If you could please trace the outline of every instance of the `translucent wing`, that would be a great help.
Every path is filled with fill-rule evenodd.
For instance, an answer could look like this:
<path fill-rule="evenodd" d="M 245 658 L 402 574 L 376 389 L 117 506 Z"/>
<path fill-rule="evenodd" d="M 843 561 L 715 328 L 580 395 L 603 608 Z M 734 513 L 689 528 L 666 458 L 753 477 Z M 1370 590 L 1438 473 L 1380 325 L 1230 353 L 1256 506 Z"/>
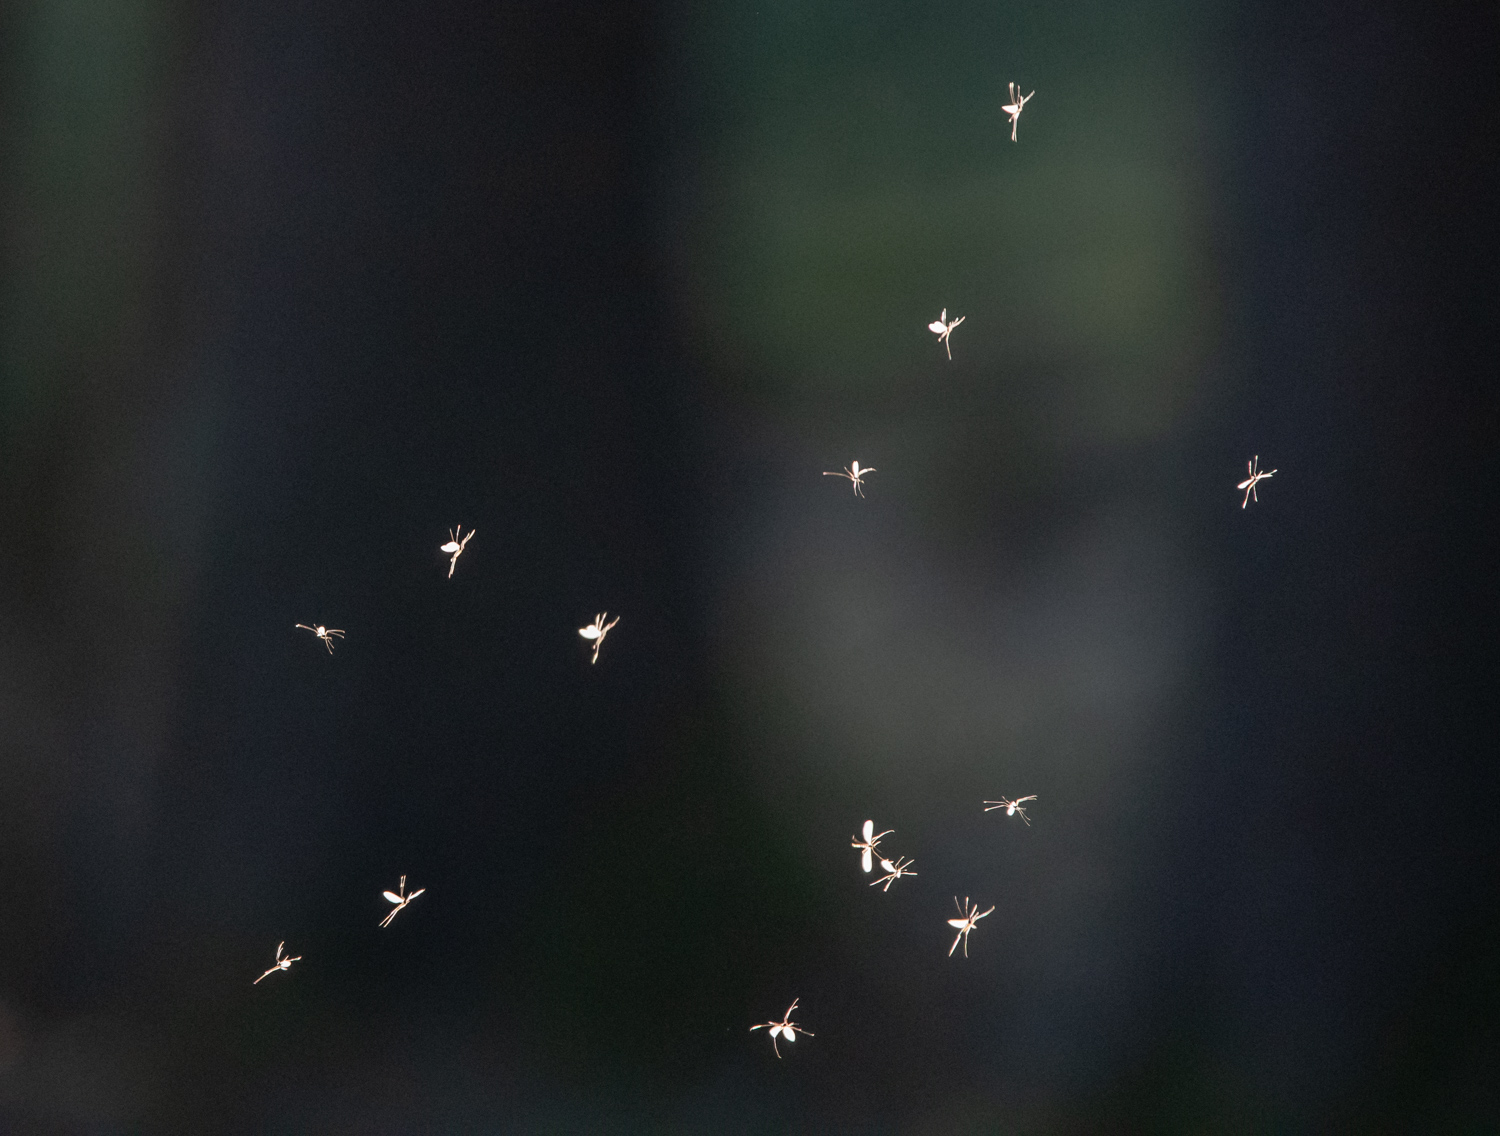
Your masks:
<path fill-rule="evenodd" d="M 1237 489 L 1244 489 L 1251 485 L 1253 478 L 1243 481 L 1237 485 Z"/>
<path fill-rule="evenodd" d="M 880 863 L 883 870 L 887 872 L 893 872 L 896 870 L 892 862 L 887 859 L 881 858 Z"/>
<path fill-rule="evenodd" d="M 935 321 L 929 324 L 929 330 L 937 334 L 942 334 L 945 330 L 945 325 L 941 322 Z"/>
<path fill-rule="evenodd" d="M 450 541 L 440 546 L 440 551 L 447 553 L 452 553 L 458 551 L 461 546 L 455 541 Z"/>
<path fill-rule="evenodd" d="M 399 904 L 403 902 L 402 897 L 389 891 L 384 891 L 383 894 L 388 901 L 395 904 Z"/>
<path fill-rule="evenodd" d="M 783 1039 L 790 1042 L 795 1041 L 796 1032 L 790 1025 L 783 1027 Z"/>
<path fill-rule="evenodd" d="M 781 1034 L 784 1027 L 780 1025 L 772 1025 L 769 1030 L 770 1036 L 777 1039 Z"/>
<path fill-rule="evenodd" d="M 968 920 L 966 919 L 950 919 L 946 921 L 952 926 L 956 928 L 962 928 L 967 924 Z"/>
<path fill-rule="evenodd" d="M 862 868 L 865 873 L 870 873 L 872 870 L 872 852 L 867 848 L 862 851 Z"/>
<path fill-rule="evenodd" d="M 862 827 L 863 838 L 867 843 L 872 839 L 873 831 L 873 820 L 866 820 Z"/>
<path fill-rule="evenodd" d="M 599 629 L 595 626 L 591 626 L 579 629 L 580 636 L 590 640 L 598 638 L 600 634 Z"/>

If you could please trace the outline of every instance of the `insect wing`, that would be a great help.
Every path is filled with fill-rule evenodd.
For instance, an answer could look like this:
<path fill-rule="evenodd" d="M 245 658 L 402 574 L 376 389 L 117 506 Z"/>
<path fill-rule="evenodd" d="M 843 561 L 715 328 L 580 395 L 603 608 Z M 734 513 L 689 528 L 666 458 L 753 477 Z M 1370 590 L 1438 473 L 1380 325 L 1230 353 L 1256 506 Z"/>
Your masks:
<path fill-rule="evenodd" d="M 928 325 L 931 332 L 941 335 L 946 330 L 945 325 L 939 321 L 934 321 Z"/>
<path fill-rule="evenodd" d="M 967 917 L 962 919 L 948 919 L 947 921 L 952 927 L 963 929 L 968 923 Z"/>
<path fill-rule="evenodd" d="M 782 1035 L 783 1039 L 791 1042 L 795 1041 L 795 1029 L 790 1025 L 782 1026 Z"/>
<path fill-rule="evenodd" d="M 598 626 L 591 626 L 579 629 L 580 636 L 590 640 L 598 638 L 600 634 Z"/>
<path fill-rule="evenodd" d="M 862 851 L 862 857 L 861 862 L 863 871 L 869 874 L 872 870 L 872 852 L 867 848 Z"/>
<path fill-rule="evenodd" d="M 868 842 L 872 839 L 873 831 L 873 820 L 866 820 L 862 827 L 862 833 L 864 841 Z"/>
<path fill-rule="evenodd" d="M 1253 477 L 1242 482 L 1237 485 L 1237 489 L 1244 489 L 1252 484 Z"/>
<path fill-rule="evenodd" d="M 452 553 L 458 551 L 461 546 L 455 541 L 450 541 L 440 546 L 440 551 L 447 553 Z"/>
<path fill-rule="evenodd" d="M 384 891 L 383 895 L 390 903 L 399 904 L 403 902 L 402 897 L 389 891 Z"/>
<path fill-rule="evenodd" d="M 883 871 L 890 872 L 895 872 L 896 869 L 892 862 L 887 859 L 882 859 L 879 861 Z"/>

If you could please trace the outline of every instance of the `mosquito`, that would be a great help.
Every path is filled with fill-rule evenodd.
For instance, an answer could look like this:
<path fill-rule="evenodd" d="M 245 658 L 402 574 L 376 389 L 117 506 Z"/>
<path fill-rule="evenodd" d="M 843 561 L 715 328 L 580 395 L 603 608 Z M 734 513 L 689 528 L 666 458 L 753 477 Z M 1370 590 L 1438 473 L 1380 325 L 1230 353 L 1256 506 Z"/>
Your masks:
<path fill-rule="evenodd" d="M 853 485 L 853 491 L 856 496 L 863 496 L 863 477 L 867 474 L 878 471 L 872 468 L 862 468 L 856 459 L 845 471 L 839 472 L 824 471 L 824 475 L 845 477 L 851 480 Z"/>
<path fill-rule="evenodd" d="M 329 653 L 333 653 L 334 649 L 333 637 L 343 638 L 346 634 L 343 630 L 329 628 L 321 625 L 311 626 L 299 624 L 295 626 L 300 629 L 308 630 L 325 643 Z"/>
<path fill-rule="evenodd" d="M 960 906 L 955 896 L 955 904 L 963 917 L 947 920 L 948 924 L 958 930 L 957 934 L 949 952 L 949 958 L 954 953 L 961 939 L 964 943 L 965 957 L 967 958 L 968 937 L 976 925 L 978 920 L 985 917 L 995 910 L 994 906 L 984 912 L 980 913 L 976 904 L 970 907 L 968 897 L 965 897 L 964 904 Z"/>
<path fill-rule="evenodd" d="M 906 875 L 914 875 L 918 874 L 910 869 L 914 861 L 910 859 L 898 859 L 894 863 L 890 860 L 882 858 L 879 862 L 882 869 L 887 875 L 872 882 L 871 886 L 883 884 L 883 892 L 887 892 L 891 883 Z"/>
<path fill-rule="evenodd" d="M 1007 816 L 1019 815 L 1029 828 L 1029 821 L 1026 812 L 1022 806 L 1024 802 L 1037 800 L 1036 794 L 1012 800 L 1002 798 L 998 801 L 987 801 L 983 802 L 986 812 L 1004 808 Z"/>
<path fill-rule="evenodd" d="M 284 941 L 278 945 L 276 953 L 276 964 L 252 983 L 257 984 L 265 978 L 279 970 L 284 971 L 288 970 L 293 962 L 300 961 L 302 956 L 288 957 L 283 957 Z"/>
<path fill-rule="evenodd" d="M 1259 500 L 1256 494 L 1256 486 L 1260 480 L 1271 478 L 1278 471 L 1258 471 L 1258 454 L 1247 465 L 1247 471 L 1250 475 L 1248 479 L 1238 484 L 1237 489 L 1245 490 L 1245 497 L 1242 503 L 1242 509 L 1246 508 L 1251 499 Z"/>
<path fill-rule="evenodd" d="M 852 847 L 862 850 L 861 864 L 864 872 L 869 874 L 872 870 L 874 853 L 881 839 L 886 835 L 892 834 L 895 830 L 888 830 L 877 835 L 873 835 L 873 820 L 866 820 L 862 826 L 863 840 L 852 838 Z"/>
<path fill-rule="evenodd" d="M 451 554 L 450 568 L 448 578 L 452 577 L 456 562 L 475 532 L 473 529 L 460 540 L 460 534 L 462 534 L 462 526 L 458 525 L 457 531 L 450 529 L 450 540 L 440 547 L 440 551 Z"/>
<path fill-rule="evenodd" d="M 404 874 L 400 880 L 400 894 L 389 891 L 383 891 L 383 897 L 396 906 L 391 910 L 380 924 L 382 928 L 387 927 L 401 910 L 414 899 L 425 891 L 425 888 L 416 890 L 409 895 L 405 894 L 406 877 Z"/>
<path fill-rule="evenodd" d="M 786 1014 L 785 1018 L 780 1022 L 773 1021 L 756 1025 L 749 1028 L 751 1032 L 764 1028 L 769 1030 L 773 1043 L 773 1049 L 779 1059 L 778 1037 L 794 1043 L 796 1033 L 802 1033 L 808 1036 L 815 1036 L 811 1031 L 807 1031 L 791 1022 L 791 1015 L 796 1009 L 800 999 L 794 999 Z"/>
<path fill-rule="evenodd" d="M 946 309 L 943 309 L 939 319 L 929 324 L 929 330 L 938 335 L 939 341 L 943 343 L 947 351 L 949 360 L 951 361 L 951 331 L 964 321 L 967 317 L 961 316 L 951 322 L 947 322 Z"/>
<path fill-rule="evenodd" d="M 1025 102 L 1035 95 L 1035 91 L 1018 99 L 1018 89 L 1015 83 L 1011 82 L 1009 86 L 1011 102 L 1001 108 L 1008 114 L 1012 129 L 1012 141 L 1016 142 L 1016 129 L 1019 117 L 1024 107 Z"/>
<path fill-rule="evenodd" d="M 615 626 L 620 620 L 618 616 L 607 624 L 603 622 L 608 612 L 606 612 L 598 615 L 592 624 L 579 630 L 579 635 L 594 642 L 593 663 L 597 663 L 599 650 L 609 630 Z"/>

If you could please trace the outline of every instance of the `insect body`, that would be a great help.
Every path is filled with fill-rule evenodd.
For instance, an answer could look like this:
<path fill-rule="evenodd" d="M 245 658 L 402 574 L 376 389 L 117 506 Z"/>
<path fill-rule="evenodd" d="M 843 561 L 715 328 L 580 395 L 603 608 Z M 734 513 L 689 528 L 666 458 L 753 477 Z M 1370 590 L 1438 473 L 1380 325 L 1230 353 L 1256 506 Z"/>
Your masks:
<path fill-rule="evenodd" d="M 334 647 L 333 637 L 343 638 L 346 634 L 343 630 L 328 628 L 321 625 L 311 626 L 299 624 L 295 626 L 299 629 L 308 630 L 325 643 L 329 653 L 333 653 Z"/>
<path fill-rule="evenodd" d="M 761 1029 L 768 1029 L 773 1042 L 773 1049 L 779 1059 L 778 1038 L 794 1043 L 796 1033 L 802 1033 L 811 1036 L 816 1036 L 791 1022 L 791 1015 L 796 1009 L 800 999 L 794 999 L 785 1016 L 781 1022 L 767 1022 L 750 1027 L 750 1031 Z"/>
<path fill-rule="evenodd" d="M 1001 107 L 1006 113 L 1012 126 L 1012 141 L 1016 142 L 1016 129 L 1019 117 L 1024 107 L 1025 102 L 1035 95 L 1035 91 L 1021 98 L 1017 98 L 1018 90 L 1016 84 L 1012 81 L 1009 85 L 1011 103 Z"/>
<path fill-rule="evenodd" d="M 887 875 L 872 882 L 870 886 L 884 885 L 882 890 L 887 892 L 891 883 L 905 875 L 917 875 L 910 868 L 914 861 L 910 859 L 899 859 L 894 863 L 890 860 L 882 858 L 879 862 L 882 869 Z"/>
<path fill-rule="evenodd" d="M 603 623 L 608 612 L 598 614 L 592 624 L 579 630 L 579 635 L 594 642 L 593 663 L 597 663 L 600 648 L 608 631 L 621 620 L 618 616 L 607 624 Z"/>
<path fill-rule="evenodd" d="M 276 964 L 252 983 L 257 984 L 266 977 L 280 970 L 284 971 L 288 970 L 293 962 L 300 961 L 302 956 L 290 957 L 283 957 L 284 941 L 278 945 L 276 953 Z"/>
<path fill-rule="evenodd" d="M 389 891 L 383 891 L 383 897 L 396 906 L 387 915 L 379 925 L 383 928 L 389 925 L 400 910 L 425 891 L 425 888 L 416 890 L 409 895 L 405 893 L 406 876 L 403 875 L 400 880 L 400 894 Z"/>
<path fill-rule="evenodd" d="M 938 336 L 939 341 L 943 343 L 947 351 L 949 360 L 951 361 L 951 331 L 964 321 L 967 317 L 959 317 L 951 322 L 947 321 L 945 307 L 938 321 L 934 321 L 928 325 L 930 330 Z"/>
<path fill-rule="evenodd" d="M 451 554 L 450 568 L 448 578 L 452 577 L 456 562 L 475 532 L 473 529 L 460 540 L 460 534 L 462 534 L 462 525 L 455 530 L 450 530 L 450 541 L 440 546 L 440 551 Z"/>
<path fill-rule="evenodd" d="M 861 468 L 857 460 L 845 471 L 839 472 L 825 471 L 823 475 L 845 477 L 851 480 L 853 487 L 853 491 L 856 496 L 863 496 L 863 477 L 868 474 L 877 471 L 872 468 Z"/>
<path fill-rule="evenodd" d="M 950 958 L 961 939 L 964 944 L 966 958 L 968 937 L 976 925 L 978 920 L 985 917 L 995 910 L 994 906 L 982 913 L 978 912 L 977 903 L 970 908 L 968 896 L 962 905 L 958 905 L 957 896 L 954 901 L 961 914 L 961 918 L 947 920 L 948 924 L 958 930 L 957 934 L 949 952 Z"/>
<path fill-rule="evenodd" d="M 1256 486 L 1260 480 L 1271 478 L 1278 471 L 1258 471 L 1258 454 L 1247 465 L 1247 471 L 1250 475 L 1247 480 L 1243 481 L 1237 485 L 1237 489 L 1245 490 L 1245 497 L 1242 503 L 1242 510 L 1246 507 L 1251 499 L 1256 499 Z"/>
<path fill-rule="evenodd" d="M 998 801 L 986 801 L 982 803 L 986 806 L 984 811 L 993 811 L 1004 807 L 1007 816 L 1019 815 L 1029 828 L 1029 820 L 1022 805 L 1027 801 L 1033 801 L 1037 799 L 1036 794 L 1012 800 L 1002 799 Z"/>
<path fill-rule="evenodd" d="M 852 847 L 862 850 L 861 862 L 863 871 L 869 874 L 872 870 L 874 853 L 883 837 L 892 834 L 895 830 L 888 830 L 877 835 L 873 835 L 873 820 L 866 820 L 862 826 L 863 840 L 856 837 L 852 839 Z"/>

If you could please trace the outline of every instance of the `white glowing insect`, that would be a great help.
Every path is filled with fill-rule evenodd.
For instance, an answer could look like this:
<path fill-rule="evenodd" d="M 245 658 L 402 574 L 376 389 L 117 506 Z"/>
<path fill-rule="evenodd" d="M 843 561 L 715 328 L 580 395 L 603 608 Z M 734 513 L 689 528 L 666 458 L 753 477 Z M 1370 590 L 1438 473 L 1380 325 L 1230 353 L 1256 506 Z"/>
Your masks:
<path fill-rule="evenodd" d="M 964 943 L 965 957 L 967 957 L 968 937 L 979 920 L 996 910 L 994 906 L 980 914 L 976 903 L 970 908 L 968 896 L 962 905 L 958 905 L 957 896 L 954 902 L 963 917 L 956 919 L 947 919 L 948 924 L 959 930 L 949 952 L 950 958 L 956 949 L 961 939 Z"/>
<path fill-rule="evenodd" d="M 852 463 L 852 466 L 841 472 L 824 471 L 824 476 L 838 476 L 850 479 L 853 485 L 853 492 L 858 496 L 863 496 L 863 476 L 878 471 L 872 468 L 861 468 L 857 460 Z"/>
<path fill-rule="evenodd" d="M 1237 489 L 1245 490 L 1245 497 L 1242 503 L 1242 510 L 1246 507 L 1251 499 L 1259 500 L 1256 494 L 1256 486 L 1260 480 L 1271 478 L 1277 470 L 1263 471 L 1258 471 L 1258 454 L 1247 465 L 1247 471 L 1250 475 L 1248 479 L 1238 484 Z"/>
<path fill-rule="evenodd" d="M 382 928 L 388 926 L 397 914 L 409 903 L 424 892 L 425 888 L 416 890 L 409 895 L 405 893 L 406 876 L 403 875 L 400 880 L 400 894 L 389 891 L 383 891 L 383 897 L 396 906 L 391 910 L 380 924 Z"/>
<path fill-rule="evenodd" d="M 460 524 L 456 530 L 450 530 L 450 541 L 440 546 L 440 551 L 451 554 L 450 568 L 448 578 L 452 576 L 458 558 L 464 550 L 468 542 L 475 534 L 475 530 L 471 530 L 467 535 L 463 535 L 461 541 L 459 538 L 462 533 L 462 527 Z"/>
<path fill-rule="evenodd" d="M 325 643 L 329 653 L 333 653 L 334 647 L 333 637 L 343 638 L 346 634 L 343 630 L 328 628 L 322 625 L 311 626 L 299 624 L 295 626 L 300 629 L 308 630 Z"/>
<path fill-rule="evenodd" d="M 883 837 L 892 834 L 895 830 L 888 830 L 877 835 L 873 835 L 873 820 L 866 820 L 862 826 L 863 840 L 852 838 L 852 847 L 862 850 L 861 862 L 863 871 L 868 874 L 872 871 L 873 863 L 873 855 Z"/>
<path fill-rule="evenodd" d="M 887 875 L 872 882 L 870 886 L 883 885 L 882 891 L 888 892 L 891 883 L 904 876 L 918 874 L 910 869 L 914 861 L 910 859 L 898 859 L 894 863 L 890 860 L 882 858 L 879 862 L 882 869 Z"/>
<path fill-rule="evenodd" d="M 1016 142 L 1016 128 L 1020 114 L 1024 107 L 1025 102 L 1035 95 L 1035 91 L 1018 99 L 1018 89 L 1015 83 L 1011 82 L 1009 86 L 1011 102 L 1002 108 L 1007 114 L 1012 127 L 1012 141 Z"/>
<path fill-rule="evenodd" d="M 257 984 L 266 977 L 278 971 L 287 971 L 293 962 L 300 961 L 302 956 L 283 957 L 284 941 L 278 945 L 276 953 L 276 964 L 252 983 Z"/>
<path fill-rule="evenodd" d="M 607 612 L 598 615 L 592 624 L 579 630 L 579 634 L 586 639 L 594 641 L 593 663 L 597 663 L 600 648 L 608 631 L 616 625 L 620 620 L 618 616 L 607 624 L 603 622 L 607 614 Z"/>
<path fill-rule="evenodd" d="M 998 801 L 987 801 L 983 802 L 986 812 L 1004 808 L 1007 816 L 1019 815 L 1029 828 L 1029 821 L 1025 809 L 1021 807 L 1024 802 L 1037 800 L 1036 794 L 1012 800 L 1002 798 Z"/>
<path fill-rule="evenodd" d="M 796 1009 L 800 999 L 794 999 L 781 1023 L 773 1021 L 756 1025 L 749 1028 L 751 1032 L 762 1028 L 768 1029 L 773 1043 L 773 1049 L 779 1059 L 778 1038 L 794 1042 L 796 1033 L 802 1033 L 808 1036 L 816 1036 L 810 1031 L 805 1030 L 791 1022 L 791 1015 Z"/>
<path fill-rule="evenodd" d="M 946 310 L 944 308 L 938 321 L 934 321 L 928 325 L 930 330 L 938 336 L 939 341 L 943 343 L 947 352 L 949 360 L 951 361 L 951 331 L 967 318 L 962 316 L 950 322 L 947 321 Z"/>

